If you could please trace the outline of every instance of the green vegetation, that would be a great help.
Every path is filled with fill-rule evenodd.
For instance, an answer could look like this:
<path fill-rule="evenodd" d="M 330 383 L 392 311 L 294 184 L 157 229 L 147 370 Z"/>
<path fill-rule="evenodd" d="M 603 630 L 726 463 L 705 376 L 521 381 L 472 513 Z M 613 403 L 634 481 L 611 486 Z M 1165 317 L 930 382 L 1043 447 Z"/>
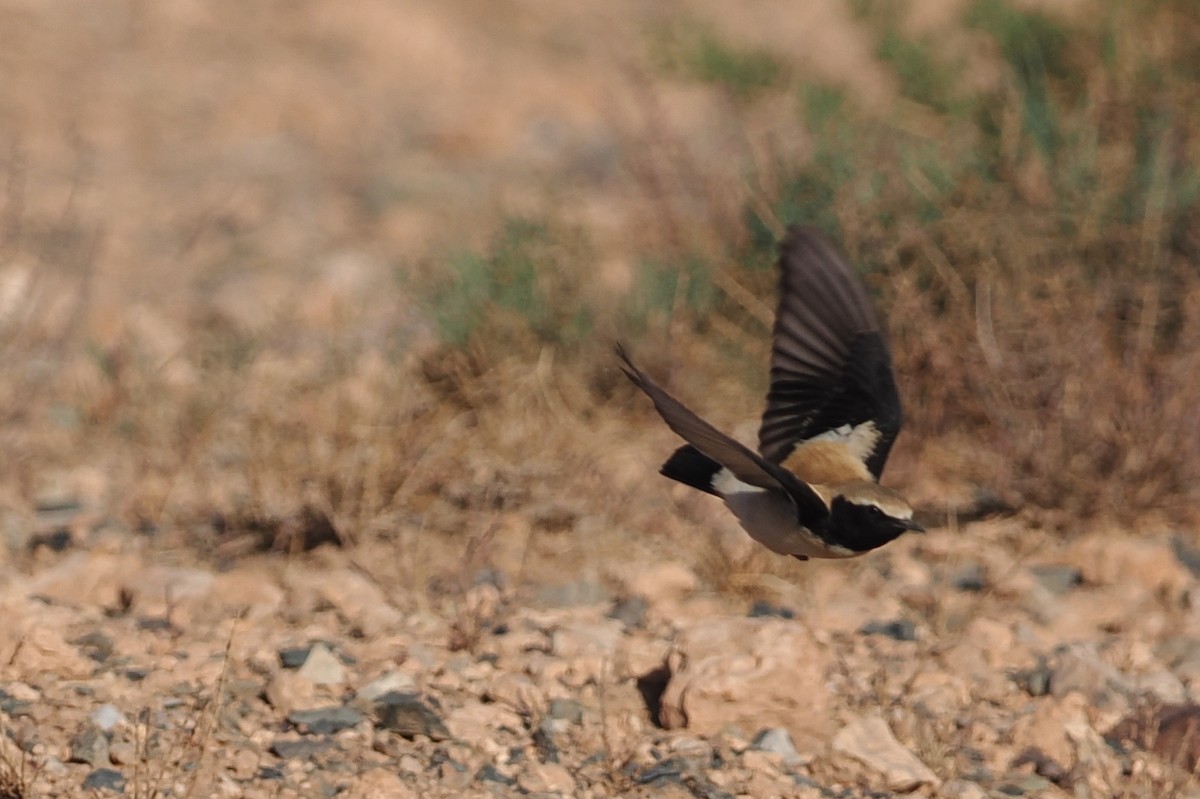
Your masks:
<path fill-rule="evenodd" d="M 583 301 L 584 291 L 571 272 L 585 273 L 578 261 L 588 256 L 578 244 L 578 238 L 547 223 L 523 219 L 509 219 L 486 254 L 468 252 L 457 254 L 450 259 L 450 274 L 434 292 L 432 299 L 434 314 L 442 339 L 453 345 L 464 345 L 480 331 L 489 336 L 500 335 L 507 344 L 525 328 L 540 343 L 576 344 L 590 333 L 593 311 Z"/>
<path fill-rule="evenodd" d="M 552 225 L 510 221 L 487 254 L 451 259 L 454 279 L 434 302 L 444 339 L 459 345 L 474 337 L 506 342 L 519 321 L 538 343 L 580 344 L 603 318 L 598 335 L 685 329 L 702 339 L 715 330 L 718 351 L 748 347 L 762 338 L 775 287 L 771 265 L 779 232 L 790 222 L 814 223 L 836 235 L 890 307 L 897 360 L 910 393 L 910 428 L 927 441 L 967 432 L 1001 455 L 971 473 L 980 481 L 1040 507 L 1134 515 L 1177 499 L 1196 474 L 1200 439 L 1176 434 L 1186 391 L 1171 378 L 1200 370 L 1200 332 L 1195 324 L 1200 227 L 1200 102 L 1195 77 L 1200 71 L 1200 18 L 1184 2 L 1113 3 L 1100 18 L 1065 19 L 998 0 L 976 0 L 957 27 L 985 81 L 965 81 L 971 63 L 942 36 L 908 30 L 904 3 L 866 0 L 856 5 L 860 21 L 876 40 L 876 56 L 894 77 L 899 101 L 889 108 L 865 108 L 843 87 L 790 70 L 769 56 L 729 47 L 704 28 L 682 25 L 659 35 L 654 44 L 661 65 L 681 76 L 716 84 L 743 101 L 770 86 L 778 98 L 790 91 L 809 145 L 802 160 L 780 156 L 748 180 L 767 182 L 738 215 L 712 204 L 711 221 L 693 222 L 694 208 L 669 205 L 663 185 L 701 185 L 708 199 L 737 188 L 705 182 L 703 163 L 647 160 L 649 190 L 661 204 L 662 241 L 640 263 L 629 295 L 615 302 L 593 291 L 585 246 Z M 694 223 L 728 248 L 699 248 L 684 231 Z M 1168 43 L 1152 53 L 1141 44 L 1150 40 Z"/>
<path fill-rule="evenodd" d="M 738 47 L 721 40 L 711 29 L 694 23 L 661 28 L 654 38 L 656 59 L 664 70 L 689 79 L 720 85 L 740 100 L 751 98 L 766 89 L 776 86 L 781 82 L 784 72 L 781 62 L 770 54 L 759 50 Z"/>
<path fill-rule="evenodd" d="M 1044 156 L 1052 158 L 1063 141 L 1059 125 L 1060 105 L 1051 97 L 1052 83 L 1069 84 L 1060 88 L 1077 93 L 1083 90 L 1084 71 L 1071 64 L 1066 47 L 1072 36 L 1045 12 L 1018 10 L 1004 0 L 976 0 L 967 16 L 967 24 L 993 38 L 1010 69 L 1022 101 L 1022 117 L 1026 133 Z"/>
<path fill-rule="evenodd" d="M 645 329 L 648 322 L 654 321 L 655 317 L 666 318 L 681 310 L 693 316 L 701 317 L 711 311 L 718 293 L 712 282 L 711 264 L 694 254 L 689 256 L 683 256 L 670 262 L 644 261 L 638 270 L 640 281 L 625 314 L 627 324 L 637 328 Z"/>

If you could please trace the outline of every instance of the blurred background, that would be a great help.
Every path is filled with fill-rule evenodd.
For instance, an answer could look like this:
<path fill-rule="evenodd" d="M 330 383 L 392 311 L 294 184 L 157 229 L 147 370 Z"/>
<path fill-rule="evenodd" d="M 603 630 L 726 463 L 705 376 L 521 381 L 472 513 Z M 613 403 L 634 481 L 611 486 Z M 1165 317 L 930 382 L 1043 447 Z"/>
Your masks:
<path fill-rule="evenodd" d="M 1192 797 L 1200 755 L 1200 547 L 1195 534 L 1200 476 L 1200 4 L 1192 0 L 620 0 L 588 3 L 527 0 L 0 0 L 0 704 L 0 796 L 65 795 L 107 788 L 140 796 L 879 796 L 881 788 L 956 799 L 1002 796 Z M 612 346 L 621 340 L 645 370 L 717 425 L 753 443 L 766 389 L 778 237 L 793 222 L 817 224 L 843 244 L 887 320 L 907 421 L 882 480 L 910 498 L 930 530 L 851 561 L 801 563 L 755 546 L 717 502 L 656 475 L 679 442 L 618 370 Z"/>
<path fill-rule="evenodd" d="M 418 548 L 440 531 L 460 545 L 516 528 L 544 532 L 533 546 L 555 568 L 582 568 L 600 551 L 677 547 L 713 514 L 653 474 L 676 442 L 615 368 L 611 345 L 623 339 L 648 370 L 720 425 L 752 440 L 763 389 L 775 290 L 774 244 L 788 222 L 815 222 L 841 240 L 888 316 L 908 422 L 886 478 L 939 520 L 1007 507 L 1054 534 L 1104 526 L 1173 530 L 1194 518 L 1200 422 L 1195 390 L 1200 368 L 1200 8 L 1188 0 L 844 0 L 646 3 L 408 2 L 176 1 L 0 3 L 0 494 L 10 546 L 20 550 L 42 517 L 67 507 L 91 521 L 224 558 L 255 549 L 383 540 Z M 732 552 L 698 545 L 718 581 Z"/>

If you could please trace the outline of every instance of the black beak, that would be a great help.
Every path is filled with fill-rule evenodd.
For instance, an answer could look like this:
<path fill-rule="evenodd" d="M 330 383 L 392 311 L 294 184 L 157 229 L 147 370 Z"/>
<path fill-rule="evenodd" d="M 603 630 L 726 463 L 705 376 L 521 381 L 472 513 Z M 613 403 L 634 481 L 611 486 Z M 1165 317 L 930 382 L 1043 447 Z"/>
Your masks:
<path fill-rule="evenodd" d="M 922 533 L 926 532 L 926 528 L 914 519 L 899 520 L 902 528 L 902 529 L 912 532 Z"/>

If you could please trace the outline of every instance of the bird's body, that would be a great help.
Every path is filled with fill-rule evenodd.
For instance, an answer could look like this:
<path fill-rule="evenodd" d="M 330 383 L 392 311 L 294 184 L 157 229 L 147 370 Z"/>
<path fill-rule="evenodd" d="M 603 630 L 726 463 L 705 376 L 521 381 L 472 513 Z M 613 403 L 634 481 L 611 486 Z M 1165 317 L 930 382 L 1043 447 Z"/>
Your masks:
<path fill-rule="evenodd" d="M 781 246 L 781 289 L 773 339 L 770 388 L 756 452 L 715 429 L 651 380 L 618 348 L 627 376 L 651 398 L 662 419 L 687 442 L 660 469 L 665 476 L 723 499 L 749 535 L 772 551 L 802 559 L 851 557 L 881 546 L 909 530 L 922 529 L 912 519 L 912 510 L 901 496 L 877 483 L 901 423 L 901 410 L 887 345 L 860 280 L 832 242 L 814 228 L 792 228 Z"/>

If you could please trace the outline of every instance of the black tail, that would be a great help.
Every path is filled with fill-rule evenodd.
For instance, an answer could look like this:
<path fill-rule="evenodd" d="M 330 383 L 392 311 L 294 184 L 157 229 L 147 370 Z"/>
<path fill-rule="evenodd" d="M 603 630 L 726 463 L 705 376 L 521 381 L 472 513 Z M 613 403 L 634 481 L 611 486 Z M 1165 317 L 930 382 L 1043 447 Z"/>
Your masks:
<path fill-rule="evenodd" d="M 680 447 L 664 464 L 660 470 L 660 474 L 689 486 L 720 497 L 712 483 L 714 476 L 723 468 L 721 464 L 704 454 L 690 444 Z"/>

